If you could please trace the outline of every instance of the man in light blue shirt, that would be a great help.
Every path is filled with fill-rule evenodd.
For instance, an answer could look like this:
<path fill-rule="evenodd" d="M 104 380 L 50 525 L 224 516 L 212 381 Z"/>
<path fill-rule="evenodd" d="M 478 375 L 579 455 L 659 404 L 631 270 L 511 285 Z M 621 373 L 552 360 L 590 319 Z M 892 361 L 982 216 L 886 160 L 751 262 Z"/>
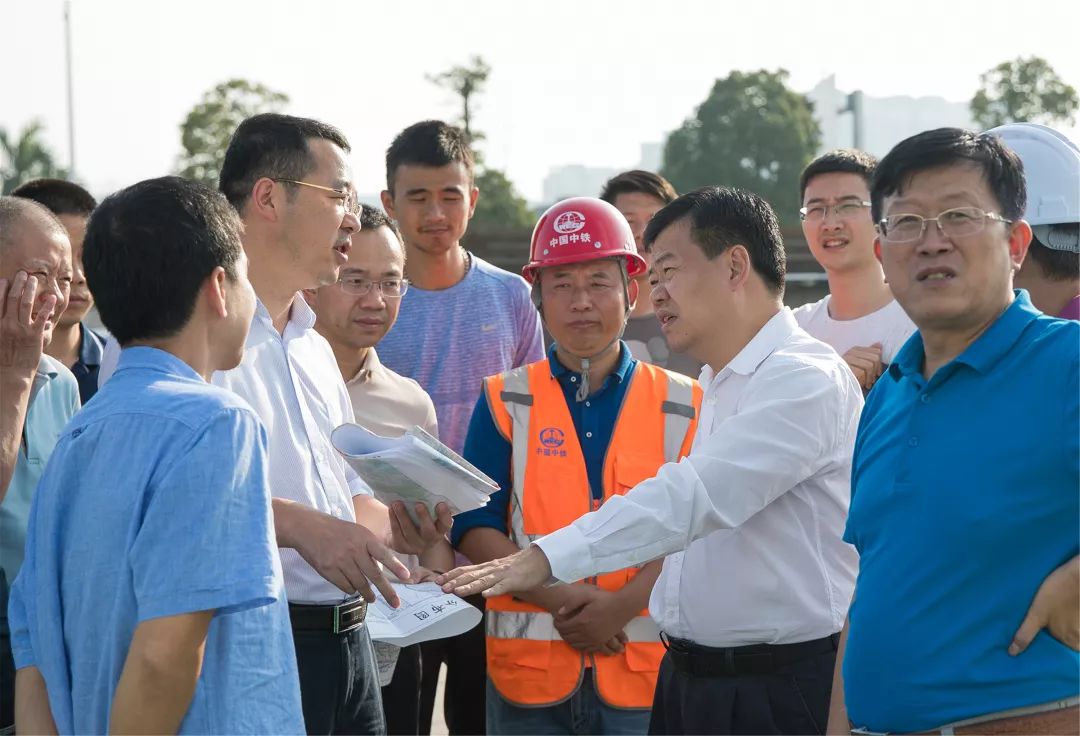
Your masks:
<path fill-rule="evenodd" d="M 299 685 L 266 479 L 266 434 L 252 408 L 234 394 L 206 383 L 211 373 L 238 365 L 255 305 L 240 240 L 240 219 L 222 196 L 201 185 L 170 176 L 137 184 L 105 200 L 90 223 L 84 250 L 85 269 L 103 321 L 125 349 L 114 378 L 66 428 L 41 479 L 32 507 L 24 564 L 12 591 L 10 608 L 19 732 L 303 733 Z"/>
<path fill-rule="evenodd" d="M 6 610 L 9 586 L 22 564 L 31 499 L 43 469 L 65 424 L 79 408 L 78 389 L 71 372 L 43 352 L 53 336 L 55 322 L 67 304 L 72 276 L 71 250 L 67 233 L 60 221 L 39 203 L 12 197 L 0 197 L 0 733 L 14 724 L 14 672 Z"/>

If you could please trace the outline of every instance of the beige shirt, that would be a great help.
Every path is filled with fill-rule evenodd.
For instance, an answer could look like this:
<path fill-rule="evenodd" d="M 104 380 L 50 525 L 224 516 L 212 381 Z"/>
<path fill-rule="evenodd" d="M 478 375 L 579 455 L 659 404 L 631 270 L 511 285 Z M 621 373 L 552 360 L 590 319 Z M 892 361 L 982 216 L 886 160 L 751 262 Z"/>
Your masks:
<path fill-rule="evenodd" d="M 356 422 L 375 434 L 388 437 L 398 437 L 414 426 L 419 426 L 433 436 L 438 437 L 438 430 L 436 414 L 432 400 L 416 381 L 402 376 L 383 365 L 380 361 L 375 348 L 370 348 L 363 365 L 354 377 L 345 383 L 354 411 Z"/>

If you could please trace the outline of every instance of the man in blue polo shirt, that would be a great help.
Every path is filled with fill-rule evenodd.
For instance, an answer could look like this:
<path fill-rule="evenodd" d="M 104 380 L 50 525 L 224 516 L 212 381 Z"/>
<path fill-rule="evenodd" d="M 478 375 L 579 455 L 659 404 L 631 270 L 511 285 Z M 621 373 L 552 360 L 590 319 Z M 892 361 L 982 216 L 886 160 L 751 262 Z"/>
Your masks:
<path fill-rule="evenodd" d="M 31 509 L 25 559 L 11 593 L 10 618 L 16 672 L 16 727 L 19 733 L 304 733 L 299 682 L 266 476 L 266 432 L 252 408 L 235 394 L 207 384 L 213 371 L 232 369 L 240 361 L 256 304 L 241 243 L 242 223 L 224 197 L 203 185 L 173 177 L 141 182 L 108 198 L 95 213 L 86 237 L 85 268 L 104 323 L 124 348 L 114 379 L 67 425 L 40 480 Z"/>
<path fill-rule="evenodd" d="M 1073 647 L 1055 638 L 1053 626 L 1037 635 L 1025 651 L 1010 650 L 1014 634 L 1047 577 L 1071 577 L 1077 568 L 1080 467 L 1079 324 L 1043 316 L 1012 283 L 1031 241 L 1031 228 L 1022 218 L 1027 197 L 1020 160 L 994 136 L 941 128 L 902 141 L 880 162 L 871 187 L 873 216 L 879 227 L 875 247 L 894 295 L 920 330 L 904 346 L 868 397 L 854 450 L 851 505 L 845 537 L 860 553 L 860 571 L 841 649 L 843 669 L 834 686 L 830 733 L 855 729 L 893 733 L 972 729 L 978 733 L 1076 733 L 1079 656 Z M 1075 594 L 1064 603 L 1074 621 L 1079 613 Z"/>

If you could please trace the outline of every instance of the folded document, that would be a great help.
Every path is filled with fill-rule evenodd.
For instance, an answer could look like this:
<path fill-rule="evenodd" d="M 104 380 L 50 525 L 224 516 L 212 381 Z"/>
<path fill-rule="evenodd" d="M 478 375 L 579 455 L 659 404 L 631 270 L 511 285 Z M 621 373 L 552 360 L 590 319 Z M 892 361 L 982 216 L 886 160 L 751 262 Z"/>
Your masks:
<path fill-rule="evenodd" d="M 439 586 L 433 583 L 393 584 L 402 604 L 396 609 L 390 607 L 380 593 L 376 591 L 377 601 L 368 607 L 366 622 L 372 640 L 391 644 L 402 647 L 421 642 L 458 635 L 476 626 L 482 618 L 482 612 L 452 593 L 444 593 Z"/>
<path fill-rule="evenodd" d="M 416 425 L 399 438 L 381 437 L 356 424 L 344 424 L 335 429 L 331 436 L 332 444 L 358 474 L 373 490 L 377 498 L 387 504 L 401 500 L 415 520 L 414 503 L 423 502 L 433 514 L 436 503 L 446 502 L 454 515 L 486 505 L 491 493 L 500 487 L 495 482 L 459 455 Z"/>

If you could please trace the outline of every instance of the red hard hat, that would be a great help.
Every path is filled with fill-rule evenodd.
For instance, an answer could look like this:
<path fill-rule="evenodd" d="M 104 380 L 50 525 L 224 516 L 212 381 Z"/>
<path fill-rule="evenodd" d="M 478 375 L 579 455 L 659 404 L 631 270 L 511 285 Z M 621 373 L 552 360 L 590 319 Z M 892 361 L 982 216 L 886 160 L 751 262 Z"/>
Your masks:
<path fill-rule="evenodd" d="M 645 260 L 637 253 L 634 236 L 624 216 L 612 205 L 602 200 L 588 197 L 578 197 L 560 201 L 548 209 L 540 218 L 532 234 L 529 263 L 523 268 L 523 277 L 532 284 L 538 269 L 558 265 L 583 262 L 606 258 L 622 257 L 626 259 L 628 277 L 633 278 L 643 273 L 647 267 Z"/>

